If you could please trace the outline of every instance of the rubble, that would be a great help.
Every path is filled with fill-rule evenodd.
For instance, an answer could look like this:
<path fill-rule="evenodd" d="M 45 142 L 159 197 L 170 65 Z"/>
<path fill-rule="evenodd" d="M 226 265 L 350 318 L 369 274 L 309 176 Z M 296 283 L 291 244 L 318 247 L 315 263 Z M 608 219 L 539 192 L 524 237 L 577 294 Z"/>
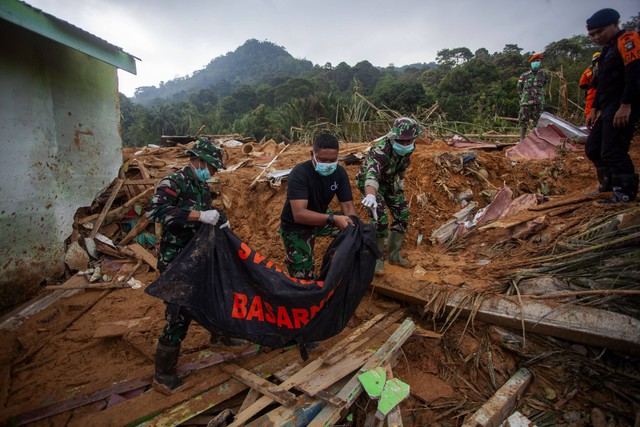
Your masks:
<path fill-rule="evenodd" d="M 412 206 L 406 257 L 417 265 L 413 271 L 387 265 L 385 275 L 376 278 L 346 330 L 302 362 L 297 349 L 270 350 L 253 346 L 233 352 L 209 346 L 207 330 L 193 323 L 183 347 L 179 370 L 189 387 L 169 398 L 150 389 L 155 345 L 165 321 L 162 302 L 144 294 L 143 289 L 157 277 L 155 262 L 161 229 L 145 220 L 143 213 L 156 182 L 189 161 L 181 141 L 166 139 L 166 146 L 125 149 L 119 177 L 88 207 L 76 212 L 76 234 L 69 237 L 67 277 L 58 284 L 48 284 L 37 299 L 6 314 L 0 321 L 5 344 L 0 353 L 0 423 L 39 425 L 225 425 L 311 425 L 340 422 L 362 425 L 375 419 L 377 406 L 363 391 L 357 375 L 378 367 L 409 386 L 409 396 L 387 413 L 387 419 L 407 426 L 460 424 L 466 421 L 525 365 L 534 377 L 499 418 L 524 418 L 544 426 L 583 422 L 602 413 L 619 425 L 633 425 L 640 400 L 637 381 L 639 277 L 637 258 L 640 211 L 637 205 L 601 205 L 585 192 L 597 185 L 593 169 L 580 151 L 556 150 L 554 158 L 511 160 L 498 146 L 419 139 L 406 180 L 406 195 Z M 235 233 L 279 265 L 285 255 L 278 234 L 280 211 L 285 199 L 287 171 L 309 157 L 309 147 L 302 144 L 277 145 L 273 140 L 260 143 L 236 135 L 214 135 L 216 142 L 225 147 L 227 168 L 209 181 L 217 207 L 225 210 Z M 370 143 L 344 144 L 340 153 L 352 180 L 359 167 L 358 160 Z M 367 218 L 357 188 L 353 194 L 361 218 Z M 479 211 L 483 212 L 464 233 L 455 233 Z M 640 158 L 636 137 L 631 154 L 638 165 Z M 315 251 L 322 253 L 329 242 L 320 238 Z"/>

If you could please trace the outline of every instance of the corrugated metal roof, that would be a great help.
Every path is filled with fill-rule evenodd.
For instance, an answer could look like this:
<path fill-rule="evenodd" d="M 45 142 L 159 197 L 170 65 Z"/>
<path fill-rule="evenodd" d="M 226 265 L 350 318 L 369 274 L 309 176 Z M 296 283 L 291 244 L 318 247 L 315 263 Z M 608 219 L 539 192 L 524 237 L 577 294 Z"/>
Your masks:
<path fill-rule="evenodd" d="M 1 0 L 0 5 L 0 18 L 45 37 L 77 50 L 128 72 L 136 75 L 136 58 L 122 49 L 67 22 L 18 0 Z"/>

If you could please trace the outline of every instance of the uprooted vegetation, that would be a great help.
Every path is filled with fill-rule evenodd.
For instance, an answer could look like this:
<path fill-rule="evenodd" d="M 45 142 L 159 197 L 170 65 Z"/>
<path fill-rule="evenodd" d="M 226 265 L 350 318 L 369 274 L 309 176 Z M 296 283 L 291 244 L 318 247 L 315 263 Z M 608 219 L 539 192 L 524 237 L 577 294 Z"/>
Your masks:
<path fill-rule="evenodd" d="M 527 367 L 535 376 L 516 408 L 537 425 L 597 425 L 603 418 L 616 425 L 634 425 L 640 404 L 638 348 L 608 350 L 606 340 L 598 346 L 597 336 L 571 339 L 571 329 L 563 336 L 563 324 L 556 325 L 558 332 L 535 333 L 534 320 L 525 317 L 525 306 L 550 306 L 554 315 L 567 310 L 598 309 L 639 319 L 639 253 L 640 210 L 637 205 L 606 205 L 585 194 L 596 185 L 593 168 L 581 152 L 564 152 L 554 159 L 519 161 L 508 160 L 500 148 L 456 149 L 442 140 L 423 137 L 418 141 L 406 181 L 406 194 L 411 206 L 411 218 L 404 253 L 417 267 L 407 270 L 387 265 L 385 276 L 376 277 L 345 333 L 378 315 L 404 309 L 399 319 L 411 317 L 419 328 L 398 353 L 392 374 L 411 385 L 411 396 L 400 405 L 404 425 L 460 425 L 521 367 Z M 152 266 L 157 238 L 154 224 L 145 224 L 140 217 L 155 181 L 188 162 L 181 146 L 160 148 L 126 149 L 120 178 L 88 208 L 79 211 L 76 220 L 81 235 L 86 237 L 95 223 L 114 189 L 119 189 L 98 228 L 114 245 L 97 242 L 98 257 L 87 264 L 86 269 L 100 267 L 99 277 L 71 276 L 59 288 L 71 294 L 24 319 L 9 318 L 14 328 L 5 330 L 0 389 L 1 420 L 39 413 L 32 425 L 122 425 L 165 416 L 174 408 L 216 388 L 226 374 L 220 363 L 194 370 L 186 377 L 193 387 L 170 399 L 148 388 L 155 344 L 164 323 L 162 302 L 143 293 L 142 288 L 158 277 Z M 272 170 L 286 170 L 310 157 L 309 145 L 246 142 L 225 148 L 228 171 L 215 175 L 211 188 L 218 194 L 217 205 L 227 213 L 234 233 L 268 258 L 281 265 L 285 254 L 278 233 L 280 212 L 286 196 L 286 179 L 270 178 L 266 172 L 254 183 L 269 162 Z M 433 234 L 465 207 L 477 203 L 474 213 L 487 206 L 508 188 L 511 199 L 530 196 L 524 208 L 439 242 Z M 194 323 L 183 345 L 181 365 L 212 357 L 206 330 Z M 236 412 L 247 395 L 246 387 L 185 421 L 185 425 L 205 424 L 226 409 Z M 290 364 L 302 362 L 294 349 L 291 355 L 275 350 L 270 353 L 254 353 L 233 362 L 248 368 L 271 357 L 283 365 L 262 372 L 266 377 Z M 96 394 L 117 384 L 146 378 L 137 388 L 115 392 L 80 406 L 61 407 L 62 403 Z M 502 322 L 485 305 L 501 299 L 523 309 Z M 373 404 L 363 395 L 349 409 L 353 425 L 362 425 Z M 341 155 L 362 154 L 370 143 L 352 143 L 341 146 Z M 100 336 L 99 329 L 124 321 L 126 325 L 115 333 Z M 367 218 L 357 190 L 353 191 L 360 218 Z M 360 164 L 344 164 L 352 181 Z M 59 403 L 56 414 L 46 414 L 42 408 Z M 315 250 L 321 255 L 329 243 L 321 239 Z M 640 163 L 636 139 L 631 156 Z M 390 324 L 383 336 L 388 337 L 396 328 Z M 217 137 L 221 143 L 241 136 Z M 323 343 L 327 349 L 337 341 Z"/>

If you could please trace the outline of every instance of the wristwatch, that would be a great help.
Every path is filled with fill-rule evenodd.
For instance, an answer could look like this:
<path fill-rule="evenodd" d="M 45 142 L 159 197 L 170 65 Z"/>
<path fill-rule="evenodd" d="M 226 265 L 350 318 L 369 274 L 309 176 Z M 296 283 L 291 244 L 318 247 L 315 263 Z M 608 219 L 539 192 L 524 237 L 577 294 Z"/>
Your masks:
<path fill-rule="evenodd" d="M 327 220 L 327 224 L 331 225 L 331 226 L 335 225 L 334 216 L 333 212 L 332 214 L 331 212 L 328 216 Z"/>

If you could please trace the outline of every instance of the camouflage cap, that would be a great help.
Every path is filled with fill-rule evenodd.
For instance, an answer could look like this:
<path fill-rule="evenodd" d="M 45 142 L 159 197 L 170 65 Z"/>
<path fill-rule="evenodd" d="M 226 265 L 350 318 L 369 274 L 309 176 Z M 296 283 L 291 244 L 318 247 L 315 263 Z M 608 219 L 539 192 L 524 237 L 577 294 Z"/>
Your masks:
<path fill-rule="evenodd" d="M 403 140 L 414 139 L 422 133 L 422 130 L 418 124 L 414 119 L 406 117 L 402 117 L 396 119 L 393 124 L 392 129 L 387 136 L 390 139 L 399 139 Z"/>
<path fill-rule="evenodd" d="M 215 146 L 210 139 L 199 137 L 191 149 L 186 151 L 201 158 L 212 166 L 217 170 L 226 169 L 223 163 L 223 153 L 221 149 Z"/>

